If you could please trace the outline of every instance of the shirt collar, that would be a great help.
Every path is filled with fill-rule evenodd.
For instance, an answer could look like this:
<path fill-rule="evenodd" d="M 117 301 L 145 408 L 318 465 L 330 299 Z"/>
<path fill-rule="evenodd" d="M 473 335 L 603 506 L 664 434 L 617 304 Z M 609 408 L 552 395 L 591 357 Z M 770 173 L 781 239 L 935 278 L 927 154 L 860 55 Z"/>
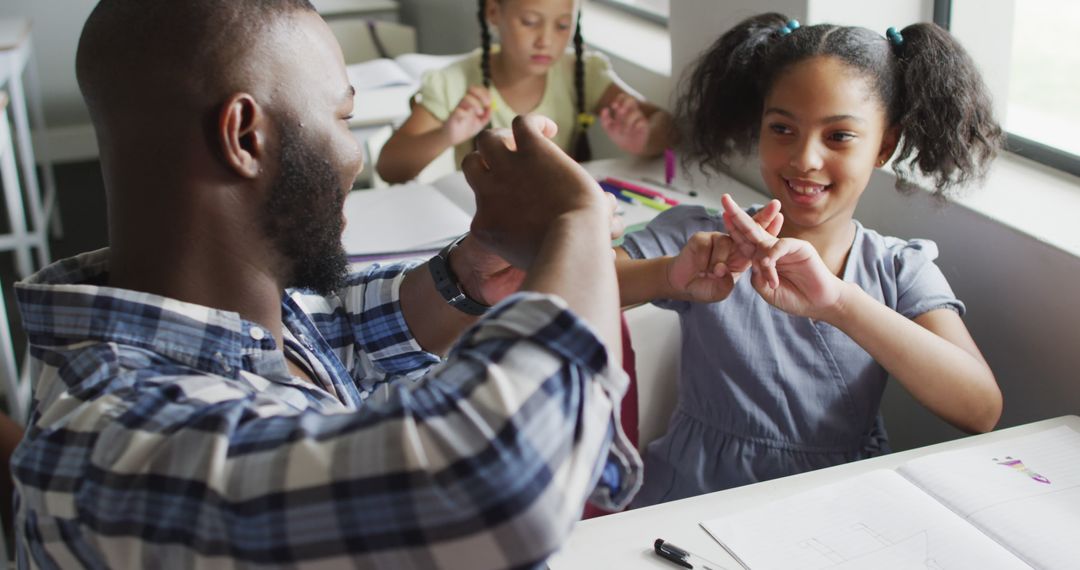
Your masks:
<path fill-rule="evenodd" d="M 235 377 L 241 369 L 258 369 L 260 364 L 283 370 L 285 366 L 271 334 L 259 325 L 241 318 L 239 314 L 151 294 L 101 285 L 108 282 L 109 252 L 106 248 L 56 262 L 16 285 L 16 295 L 30 343 L 39 346 L 66 346 L 85 341 L 114 342 L 151 351 L 207 373 Z"/>

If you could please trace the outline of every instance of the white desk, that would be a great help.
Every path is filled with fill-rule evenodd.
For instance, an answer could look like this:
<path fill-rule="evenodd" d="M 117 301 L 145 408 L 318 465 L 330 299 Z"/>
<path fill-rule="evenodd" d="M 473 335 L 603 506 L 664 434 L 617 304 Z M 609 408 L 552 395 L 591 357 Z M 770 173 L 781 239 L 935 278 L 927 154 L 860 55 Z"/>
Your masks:
<path fill-rule="evenodd" d="M 411 97 L 419 88 L 415 85 L 401 85 L 369 90 L 358 91 L 354 96 L 354 106 L 353 115 L 348 124 L 351 129 L 358 129 L 388 125 L 395 126 L 409 116 L 411 112 L 409 102 Z"/>
<path fill-rule="evenodd" d="M 730 194 L 741 205 L 749 205 L 766 201 L 766 197 L 755 190 L 725 175 L 717 175 L 706 185 L 703 180 L 695 184 L 676 180 L 674 186 L 686 192 L 693 190 L 699 193 L 695 198 L 683 192 L 668 190 L 642 180 L 647 179 L 659 180 L 663 178 L 663 159 L 640 159 L 624 157 L 597 160 L 582 164 L 597 179 L 609 176 L 662 191 L 665 195 L 682 203 L 698 205 L 719 209 L 721 205 L 720 198 L 725 193 Z M 461 172 L 455 172 L 438 180 L 432 184 L 469 215 L 475 214 L 475 199 Z M 627 227 L 648 222 L 660 212 L 641 205 L 620 202 L 624 222 Z"/>
<path fill-rule="evenodd" d="M 656 538 L 662 538 L 695 554 L 731 569 L 741 568 L 698 524 L 703 521 L 725 514 L 747 509 L 790 495 L 877 469 L 892 469 L 913 458 L 942 451 L 953 450 L 1034 433 L 1065 425 L 1080 432 L 1080 416 L 1070 415 L 875 458 L 812 472 L 589 520 L 579 522 L 562 551 L 549 561 L 549 569 L 556 570 L 602 568 L 672 570 L 675 566 L 652 553 L 652 544 Z"/>

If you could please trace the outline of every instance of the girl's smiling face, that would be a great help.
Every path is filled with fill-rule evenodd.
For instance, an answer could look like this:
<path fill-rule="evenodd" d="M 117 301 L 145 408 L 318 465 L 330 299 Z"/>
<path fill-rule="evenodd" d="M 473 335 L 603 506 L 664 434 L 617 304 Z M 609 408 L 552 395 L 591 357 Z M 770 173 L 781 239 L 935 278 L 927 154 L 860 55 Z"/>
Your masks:
<path fill-rule="evenodd" d="M 765 98 L 760 129 L 759 155 L 762 175 L 773 196 L 780 200 L 785 217 L 785 235 L 798 235 L 801 230 L 834 228 L 840 230 L 846 227 L 875 167 L 890 157 L 897 143 L 897 130 L 888 126 L 884 107 L 872 89 L 869 80 L 835 57 L 817 56 L 798 62 L 779 73 Z"/>

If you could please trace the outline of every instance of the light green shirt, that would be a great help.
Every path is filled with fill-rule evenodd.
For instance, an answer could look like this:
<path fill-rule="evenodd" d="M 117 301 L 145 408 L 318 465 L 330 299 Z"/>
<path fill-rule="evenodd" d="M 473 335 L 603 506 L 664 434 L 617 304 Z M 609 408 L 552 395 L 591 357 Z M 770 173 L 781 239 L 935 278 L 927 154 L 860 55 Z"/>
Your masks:
<path fill-rule="evenodd" d="M 464 58 L 442 69 L 428 72 L 423 77 L 419 94 L 419 102 L 440 121 L 446 120 L 465 94 L 469 86 L 483 84 L 480 64 L 481 50 L 477 49 Z M 554 120 L 558 126 L 558 132 L 553 140 L 562 149 L 569 152 L 577 116 L 574 83 L 574 71 L 575 55 L 569 51 L 549 69 L 544 93 L 539 104 L 529 112 L 545 115 Z M 584 56 L 585 108 L 590 113 L 594 112 L 601 97 L 610 84 L 617 79 L 606 56 L 593 52 L 586 52 Z M 510 127 L 512 120 L 517 114 L 501 97 L 493 85 L 490 89 L 495 106 L 491 121 L 494 128 Z M 455 163 L 459 169 L 461 161 L 467 153 L 473 151 L 473 142 L 469 140 L 455 146 Z"/>

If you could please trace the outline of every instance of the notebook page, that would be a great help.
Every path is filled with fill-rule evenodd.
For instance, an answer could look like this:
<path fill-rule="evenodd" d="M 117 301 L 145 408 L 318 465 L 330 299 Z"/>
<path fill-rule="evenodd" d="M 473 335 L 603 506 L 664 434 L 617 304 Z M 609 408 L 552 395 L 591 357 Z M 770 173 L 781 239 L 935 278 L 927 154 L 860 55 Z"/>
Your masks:
<path fill-rule="evenodd" d="M 1076 568 L 1080 561 L 1080 434 L 1065 425 L 1052 430 L 961 450 L 940 453 L 909 461 L 897 470 L 904 476 L 1034 566 L 1042 568 Z"/>
<path fill-rule="evenodd" d="M 398 85 L 412 85 L 416 83 L 415 79 L 395 61 L 387 58 L 380 58 L 347 66 L 346 71 L 350 84 L 358 91 L 363 91 Z"/>
<path fill-rule="evenodd" d="M 706 531 L 751 569 L 863 569 L 895 570 L 917 568 L 948 570 L 1030 568 L 1020 560 L 893 471 L 878 470 L 779 500 L 754 509 L 701 522 Z"/>
<path fill-rule="evenodd" d="M 469 229 L 471 217 L 431 186 L 420 184 L 408 184 L 382 188 L 354 191 L 350 193 L 345 202 L 344 209 L 347 225 L 341 237 L 347 254 L 352 255 L 413 251 L 443 245 Z"/>

